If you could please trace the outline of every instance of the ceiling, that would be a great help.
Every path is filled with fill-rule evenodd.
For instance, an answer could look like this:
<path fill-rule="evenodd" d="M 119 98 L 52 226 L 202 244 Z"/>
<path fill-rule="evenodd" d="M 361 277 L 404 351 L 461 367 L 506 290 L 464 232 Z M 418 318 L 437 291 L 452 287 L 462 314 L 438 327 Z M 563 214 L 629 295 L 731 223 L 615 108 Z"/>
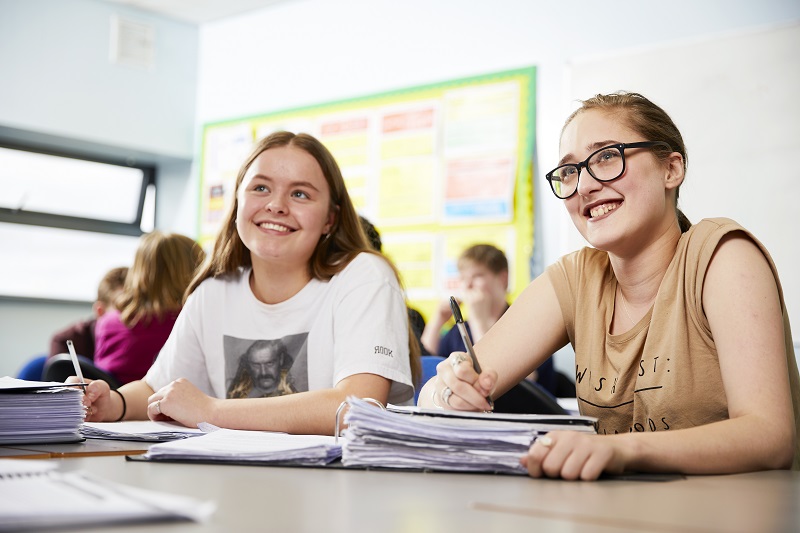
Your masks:
<path fill-rule="evenodd" d="M 198 25 L 238 15 L 279 3 L 294 0 L 104 0 L 111 3 L 121 4 L 156 13 L 166 17 Z"/>

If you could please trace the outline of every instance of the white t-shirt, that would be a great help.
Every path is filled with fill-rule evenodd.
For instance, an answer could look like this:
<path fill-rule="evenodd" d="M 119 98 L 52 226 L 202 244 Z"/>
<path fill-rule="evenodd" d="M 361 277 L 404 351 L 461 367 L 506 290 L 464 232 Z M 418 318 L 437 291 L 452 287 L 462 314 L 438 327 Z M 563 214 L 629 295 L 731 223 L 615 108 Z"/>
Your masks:
<path fill-rule="evenodd" d="M 312 280 L 292 298 L 277 304 L 265 304 L 254 296 L 249 284 L 250 269 L 242 269 L 238 276 L 206 279 L 189 297 L 166 343 L 144 379 L 154 391 L 181 377 L 186 378 L 206 394 L 219 398 L 275 395 L 331 388 L 344 378 L 359 373 L 377 374 L 392 381 L 388 402 L 396 404 L 408 403 L 414 396 L 409 362 L 407 309 L 402 291 L 389 265 L 379 256 L 362 253 L 329 281 Z M 259 347 L 263 348 L 278 344 L 281 355 L 270 361 L 251 355 Z M 270 363 L 273 370 L 264 370 Z"/>

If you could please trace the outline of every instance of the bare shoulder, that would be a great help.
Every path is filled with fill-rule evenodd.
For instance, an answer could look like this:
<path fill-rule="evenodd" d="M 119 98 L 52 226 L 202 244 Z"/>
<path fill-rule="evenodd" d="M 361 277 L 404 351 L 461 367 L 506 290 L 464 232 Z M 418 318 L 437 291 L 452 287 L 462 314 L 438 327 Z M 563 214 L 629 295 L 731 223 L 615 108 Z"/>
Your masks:
<path fill-rule="evenodd" d="M 731 281 L 745 281 L 760 278 L 767 278 L 774 283 L 774 278 L 768 262 L 762 251 L 756 243 L 742 231 L 736 231 L 726 235 L 721 239 L 712 256 L 706 279 L 707 283 L 716 279 Z"/>
<path fill-rule="evenodd" d="M 712 257 L 703 285 L 703 305 L 710 320 L 712 314 L 719 314 L 723 316 L 729 316 L 734 313 L 744 316 L 762 315 L 780 313 L 780 306 L 776 280 L 767 258 L 757 244 L 743 232 L 737 231 L 724 236 L 719 243 Z M 771 312 L 765 313 L 768 308 Z"/>

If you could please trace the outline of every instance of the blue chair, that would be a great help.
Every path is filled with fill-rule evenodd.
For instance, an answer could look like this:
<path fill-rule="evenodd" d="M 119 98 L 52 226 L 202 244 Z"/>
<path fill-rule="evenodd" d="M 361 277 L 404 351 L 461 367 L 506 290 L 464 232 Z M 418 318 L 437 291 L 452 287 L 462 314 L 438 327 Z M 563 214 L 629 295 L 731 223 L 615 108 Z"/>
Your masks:
<path fill-rule="evenodd" d="M 17 374 L 17 378 L 19 379 L 31 381 L 43 381 L 43 372 L 46 360 L 47 360 L 47 355 L 40 355 L 30 360 L 21 368 Z"/>
<path fill-rule="evenodd" d="M 436 368 L 437 364 L 446 358 L 434 355 L 421 355 L 422 376 L 419 388 L 415 390 L 414 401 L 416 405 L 419 394 L 419 390 L 426 382 L 436 375 Z"/>

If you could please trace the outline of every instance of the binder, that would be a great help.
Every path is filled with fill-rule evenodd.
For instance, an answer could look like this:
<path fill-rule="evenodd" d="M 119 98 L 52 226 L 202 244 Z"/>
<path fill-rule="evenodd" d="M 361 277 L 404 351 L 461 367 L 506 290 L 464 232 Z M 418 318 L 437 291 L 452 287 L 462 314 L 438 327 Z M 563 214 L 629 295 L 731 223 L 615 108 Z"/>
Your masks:
<path fill-rule="evenodd" d="M 481 413 L 390 406 L 382 410 L 376 409 L 363 400 L 350 397 L 344 421 L 348 424 L 342 448 L 342 462 L 344 466 L 394 468 L 399 469 L 468 472 L 487 472 L 517 474 L 528 474 L 519 461 L 538 437 L 556 429 L 596 433 L 596 419 L 582 416 Z"/>

